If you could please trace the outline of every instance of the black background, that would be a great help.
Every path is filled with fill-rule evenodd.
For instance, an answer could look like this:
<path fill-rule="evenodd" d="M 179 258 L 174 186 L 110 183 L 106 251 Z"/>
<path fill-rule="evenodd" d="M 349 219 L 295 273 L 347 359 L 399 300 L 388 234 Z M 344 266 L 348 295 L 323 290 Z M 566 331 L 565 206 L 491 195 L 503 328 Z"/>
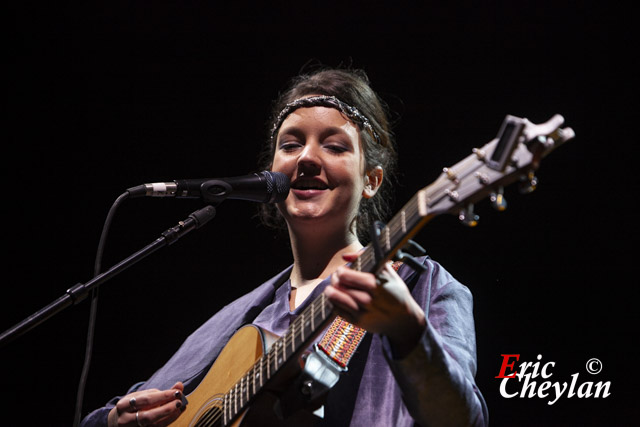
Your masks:
<path fill-rule="evenodd" d="M 507 187 L 508 211 L 497 214 L 486 201 L 477 205 L 481 225 L 468 230 L 453 217 L 437 217 L 415 239 L 474 293 L 479 367 L 476 381 L 486 397 L 493 426 L 586 425 L 631 425 L 636 371 L 637 279 L 632 275 L 637 247 L 635 199 L 638 189 L 634 168 L 637 142 L 633 60 L 637 55 L 630 11 L 613 5 L 583 2 L 525 2 L 459 7 L 325 3 L 228 6 L 206 2 L 26 2 L 12 14 L 15 26 L 8 40 L 8 137 L 4 146 L 3 271 L 2 330 L 9 328 L 62 295 L 70 285 L 90 280 L 100 231 L 111 204 L 126 188 L 143 183 L 183 178 L 235 176 L 255 171 L 271 100 L 306 64 L 349 65 L 366 70 L 375 88 L 395 112 L 401 174 L 396 194 L 396 209 L 448 167 L 494 137 L 506 113 L 541 122 L 560 112 L 578 136 L 542 161 L 539 190 L 527 196 Z M 83 415 L 147 377 L 171 355 L 187 335 L 218 309 L 290 264 L 286 240 L 261 226 L 254 216 L 257 207 L 247 201 L 225 201 L 211 223 L 101 286 L 95 344 Z M 89 305 L 86 301 L 59 314 L 0 349 L 4 416 L 10 425 L 71 425 L 84 352 Z M 126 201 L 116 213 L 103 262 L 107 267 L 140 249 L 202 205 L 197 201 L 137 199 Z M 567 382 L 578 372 L 580 381 L 611 381 L 611 396 L 605 399 L 560 398 L 553 406 L 539 398 L 503 398 L 498 391 L 501 354 L 520 354 L 520 361 L 555 361 L 552 381 Z M 584 370 L 587 359 L 601 359 L 603 372 L 593 377 Z"/>

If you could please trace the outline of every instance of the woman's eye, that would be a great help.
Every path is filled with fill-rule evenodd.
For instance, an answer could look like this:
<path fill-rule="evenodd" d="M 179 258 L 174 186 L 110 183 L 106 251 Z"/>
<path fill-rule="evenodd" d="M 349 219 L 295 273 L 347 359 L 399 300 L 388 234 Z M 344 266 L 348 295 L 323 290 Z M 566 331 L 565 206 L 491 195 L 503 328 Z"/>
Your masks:
<path fill-rule="evenodd" d="M 327 144 L 325 147 L 330 151 L 336 153 L 342 153 L 348 150 L 346 149 L 348 148 L 343 147 L 345 146 L 334 144 Z"/>
<path fill-rule="evenodd" d="M 296 148 L 300 146 L 300 143 L 296 142 L 284 142 L 280 144 L 280 149 L 284 151 L 291 151 L 296 149 Z"/>

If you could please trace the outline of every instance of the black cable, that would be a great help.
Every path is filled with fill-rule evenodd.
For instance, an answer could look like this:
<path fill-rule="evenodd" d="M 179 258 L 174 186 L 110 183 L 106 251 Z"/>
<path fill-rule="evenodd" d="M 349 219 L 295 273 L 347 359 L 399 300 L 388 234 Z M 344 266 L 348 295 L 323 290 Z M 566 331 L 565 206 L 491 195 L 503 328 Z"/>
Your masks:
<path fill-rule="evenodd" d="M 87 379 L 90 366 L 93 346 L 98 297 L 98 286 L 91 291 L 91 302 L 86 342 L 84 363 L 78 387 L 73 426 L 78 427 L 81 419 L 84 394 Z M 98 246 L 94 266 L 94 277 L 100 274 L 102 259 L 106 242 L 106 238 L 113 218 L 118 207 L 130 195 L 126 191 L 115 200 L 110 209 L 105 220 Z"/>

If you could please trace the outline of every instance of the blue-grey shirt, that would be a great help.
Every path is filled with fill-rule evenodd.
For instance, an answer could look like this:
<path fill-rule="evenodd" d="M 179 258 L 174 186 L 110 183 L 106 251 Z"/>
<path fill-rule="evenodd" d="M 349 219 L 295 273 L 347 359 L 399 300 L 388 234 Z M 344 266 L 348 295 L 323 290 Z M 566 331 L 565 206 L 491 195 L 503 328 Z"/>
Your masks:
<path fill-rule="evenodd" d="M 327 396 L 324 407 L 324 419 L 321 424 L 330 425 L 360 426 L 467 425 L 482 426 L 487 424 L 488 414 L 485 402 L 475 383 L 476 363 L 476 349 L 471 292 L 436 262 L 426 257 L 420 259 L 427 270 L 418 274 L 406 265 L 401 266 L 398 273 L 411 289 L 413 297 L 423 308 L 429 322 L 418 345 L 402 359 L 395 358 L 386 337 L 369 333 L 350 362 L 349 369 Z M 232 335 L 243 325 L 253 323 L 279 335 L 286 331 L 290 323 L 328 284 L 328 279 L 322 282 L 303 303 L 291 313 L 289 306 L 290 285 L 288 279 L 290 267 L 252 291 L 226 306 L 188 337 L 175 355 L 147 381 L 132 388 L 129 392 L 149 388 L 167 389 L 178 381 L 184 382 L 186 395 L 195 389 Z M 83 426 L 107 425 L 107 414 L 119 399 L 119 395 L 83 419 Z"/>

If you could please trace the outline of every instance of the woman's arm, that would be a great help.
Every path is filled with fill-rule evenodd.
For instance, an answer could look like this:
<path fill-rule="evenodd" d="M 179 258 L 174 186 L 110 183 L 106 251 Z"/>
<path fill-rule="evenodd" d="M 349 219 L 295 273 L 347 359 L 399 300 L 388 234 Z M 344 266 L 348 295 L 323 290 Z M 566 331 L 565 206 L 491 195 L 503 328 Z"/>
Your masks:
<path fill-rule="evenodd" d="M 325 292 L 342 316 L 370 332 L 382 334 L 389 365 L 403 394 L 403 401 L 416 421 L 423 425 L 487 425 L 486 405 L 474 382 L 476 365 L 475 340 L 471 293 L 435 263 L 430 263 L 429 269 L 412 282 L 417 301 L 404 282 L 392 268 L 388 267 L 377 277 L 345 268 L 338 269 L 332 278 L 332 282 Z"/>

